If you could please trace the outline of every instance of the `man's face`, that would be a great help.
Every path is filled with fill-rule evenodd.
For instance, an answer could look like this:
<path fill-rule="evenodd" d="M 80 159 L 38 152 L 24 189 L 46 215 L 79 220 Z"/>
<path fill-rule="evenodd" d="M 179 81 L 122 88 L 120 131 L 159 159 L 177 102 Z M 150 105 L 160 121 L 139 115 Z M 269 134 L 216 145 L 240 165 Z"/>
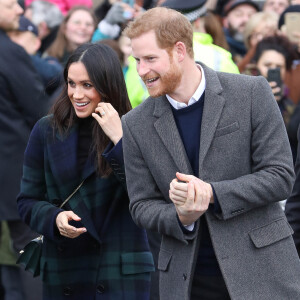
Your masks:
<path fill-rule="evenodd" d="M 133 54 L 137 62 L 137 70 L 140 77 L 141 77 L 145 84 L 151 97 L 158 97 L 167 94 L 171 96 L 177 89 L 181 81 L 182 76 L 178 62 L 173 57 L 174 50 L 168 51 L 159 47 L 157 43 L 154 31 L 149 31 L 136 38 L 133 38 L 131 42 Z"/>
<path fill-rule="evenodd" d="M 287 0 L 266 0 L 264 4 L 264 6 L 263 10 L 265 11 L 269 11 L 277 13 L 279 16 L 289 5 L 289 1 Z"/>
<path fill-rule="evenodd" d="M 18 29 L 19 25 L 19 17 L 23 12 L 23 10 L 18 3 L 17 0 L 0 0 L 0 29 L 7 31 L 14 30 Z"/>
<path fill-rule="evenodd" d="M 239 34 L 243 34 L 246 24 L 251 16 L 257 12 L 255 8 L 253 6 L 246 4 L 241 4 L 236 7 L 228 13 L 228 14 L 224 19 L 224 26 L 230 30 L 232 34 L 233 35 L 238 33 Z"/>

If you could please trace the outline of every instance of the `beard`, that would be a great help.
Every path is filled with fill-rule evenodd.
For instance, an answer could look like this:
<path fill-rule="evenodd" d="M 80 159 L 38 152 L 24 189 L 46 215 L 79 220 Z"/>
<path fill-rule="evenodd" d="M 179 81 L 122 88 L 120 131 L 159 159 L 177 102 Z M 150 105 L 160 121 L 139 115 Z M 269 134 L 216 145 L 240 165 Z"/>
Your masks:
<path fill-rule="evenodd" d="M 233 28 L 229 23 L 229 27 L 228 27 L 230 34 L 234 40 L 241 42 L 244 42 L 244 37 L 243 33 L 245 26 L 246 23 L 242 24 L 241 23 L 240 28 L 242 25 L 243 29 L 243 30 L 237 28 Z"/>
<path fill-rule="evenodd" d="M 170 59 L 170 67 L 168 71 L 163 75 L 161 75 L 155 72 L 152 73 L 142 77 L 142 80 L 146 83 L 146 79 L 154 78 L 158 77 L 159 82 L 160 81 L 158 85 L 154 87 L 147 87 L 149 93 L 151 97 L 155 98 L 164 95 L 168 94 L 172 94 L 180 83 L 181 82 L 182 74 L 180 70 L 173 62 L 173 58 L 171 56 Z"/>

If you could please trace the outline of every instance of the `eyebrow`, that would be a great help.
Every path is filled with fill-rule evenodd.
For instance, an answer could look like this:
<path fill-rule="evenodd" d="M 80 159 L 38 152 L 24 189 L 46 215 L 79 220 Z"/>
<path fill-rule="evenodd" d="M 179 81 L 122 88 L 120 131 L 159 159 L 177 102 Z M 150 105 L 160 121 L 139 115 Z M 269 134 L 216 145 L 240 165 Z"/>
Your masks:
<path fill-rule="evenodd" d="M 78 82 L 83 83 L 88 82 L 92 83 L 93 82 L 89 79 L 84 79 L 86 80 L 81 80 Z M 76 81 L 74 80 L 68 76 L 67 79 L 68 80 L 69 80 Z"/>

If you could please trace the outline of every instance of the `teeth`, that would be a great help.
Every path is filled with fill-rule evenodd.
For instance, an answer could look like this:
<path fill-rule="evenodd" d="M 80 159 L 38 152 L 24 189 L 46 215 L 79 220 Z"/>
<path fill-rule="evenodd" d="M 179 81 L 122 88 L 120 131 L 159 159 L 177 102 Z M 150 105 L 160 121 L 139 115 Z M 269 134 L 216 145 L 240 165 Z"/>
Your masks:
<path fill-rule="evenodd" d="M 84 106 L 88 104 L 88 102 L 84 103 L 76 103 L 76 105 L 80 107 Z"/>
<path fill-rule="evenodd" d="M 148 79 L 147 82 L 150 83 L 154 82 L 157 78 L 151 78 L 153 79 Z"/>

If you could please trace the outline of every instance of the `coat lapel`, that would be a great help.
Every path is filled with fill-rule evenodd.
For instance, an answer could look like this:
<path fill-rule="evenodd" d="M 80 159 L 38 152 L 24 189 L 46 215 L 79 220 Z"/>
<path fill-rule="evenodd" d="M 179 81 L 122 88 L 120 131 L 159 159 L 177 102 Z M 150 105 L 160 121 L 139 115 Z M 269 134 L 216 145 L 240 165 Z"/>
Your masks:
<path fill-rule="evenodd" d="M 79 175 L 77 154 L 78 144 L 78 128 L 76 124 L 70 131 L 69 134 L 63 137 L 57 133 L 54 143 L 49 143 L 48 150 L 49 161 L 51 162 L 51 169 L 61 196 L 63 202 L 75 189 L 79 185 L 83 179 L 85 179 L 95 172 L 95 168 L 94 161 L 90 155 L 87 160 L 81 176 Z M 80 216 L 84 225 L 93 237 L 100 242 L 100 240 L 94 225 L 90 216 L 89 209 L 84 200 L 85 199 L 83 191 L 86 187 L 86 180 L 81 188 L 73 195 L 68 204 L 73 211 Z"/>
<path fill-rule="evenodd" d="M 48 142 L 48 157 L 52 174 L 55 181 L 55 185 L 58 186 L 62 197 L 64 199 L 69 195 L 70 191 L 74 190 L 79 183 L 77 156 L 78 134 L 77 126 L 75 125 L 66 136 L 62 136 L 57 132 L 53 142 Z"/>
<path fill-rule="evenodd" d="M 96 172 L 95 157 L 91 152 L 88 157 L 82 172 L 81 177 L 81 181 L 88 178 L 91 175 L 95 172 Z"/>
<path fill-rule="evenodd" d="M 205 65 L 201 64 L 204 70 L 206 81 L 204 107 L 201 126 L 200 148 L 199 159 L 199 175 L 201 178 L 201 171 L 203 162 L 212 142 L 214 135 L 218 125 L 225 102 L 225 100 L 220 94 L 223 90 L 219 80 L 217 76 L 216 72 L 206 67 Z"/>
<path fill-rule="evenodd" d="M 170 105 L 166 97 L 164 96 L 155 99 L 155 103 L 154 116 L 158 118 L 155 122 L 154 126 L 163 143 L 166 147 L 173 159 L 177 167 L 179 172 L 186 174 L 192 174 L 192 169 L 190 164 L 182 141 L 176 125 Z"/>

